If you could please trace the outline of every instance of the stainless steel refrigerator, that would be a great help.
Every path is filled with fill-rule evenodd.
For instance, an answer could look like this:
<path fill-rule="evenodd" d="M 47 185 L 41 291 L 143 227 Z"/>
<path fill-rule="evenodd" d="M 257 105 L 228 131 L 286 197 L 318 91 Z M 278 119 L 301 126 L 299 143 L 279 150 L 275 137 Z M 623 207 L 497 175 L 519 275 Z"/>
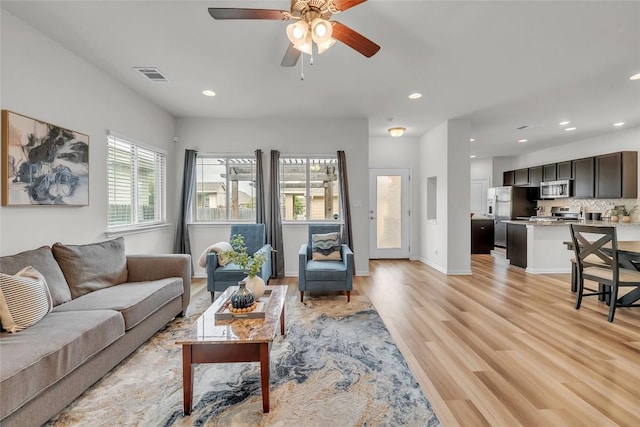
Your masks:
<path fill-rule="evenodd" d="M 534 215 L 535 202 L 528 200 L 529 188 L 525 187 L 503 186 L 503 187 L 488 188 L 488 213 L 490 217 L 494 219 L 495 246 L 506 247 L 506 223 L 501 221 L 515 219 L 518 217 L 529 217 Z"/>

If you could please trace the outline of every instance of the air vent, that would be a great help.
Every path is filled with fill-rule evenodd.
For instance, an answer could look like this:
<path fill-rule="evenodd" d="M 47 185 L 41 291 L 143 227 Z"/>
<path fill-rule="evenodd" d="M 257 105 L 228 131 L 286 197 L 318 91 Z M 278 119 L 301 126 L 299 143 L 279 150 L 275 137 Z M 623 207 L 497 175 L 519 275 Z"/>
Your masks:
<path fill-rule="evenodd" d="M 169 81 L 157 68 L 151 67 L 135 67 L 133 68 L 150 80 L 154 82 L 161 82 L 168 83 Z"/>

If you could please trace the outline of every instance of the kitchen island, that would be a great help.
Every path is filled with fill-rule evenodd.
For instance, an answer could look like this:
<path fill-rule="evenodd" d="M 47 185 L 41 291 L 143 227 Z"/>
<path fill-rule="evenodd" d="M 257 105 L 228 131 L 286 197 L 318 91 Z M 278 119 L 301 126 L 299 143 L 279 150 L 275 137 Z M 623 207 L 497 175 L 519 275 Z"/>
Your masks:
<path fill-rule="evenodd" d="M 515 261 L 510 263 L 526 268 L 526 272 L 534 274 L 561 273 L 571 273 L 571 259 L 575 254 L 567 249 L 563 242 L 571 240 L 569 226 L 570 222 L 564 221 L 539 221 L 517 220 L 502 221 L 507 223 L 511 229 L 517 231 L 516 239 L 511 239 L 512 244 L 511 251 L 507 252 L 509 258 L 509 252 L 519 255 Z M 640 223 L 614 223 L 602 221 L 578 221 L 573 222 L 588 225 L 616 226 L 617 237 L 619 241 L 640 240 Z M 525 248 L 521 245 L 526 245 L 526 263 L 520 257 Z M 526 229 L 526 239 L 524 236 Z"/>

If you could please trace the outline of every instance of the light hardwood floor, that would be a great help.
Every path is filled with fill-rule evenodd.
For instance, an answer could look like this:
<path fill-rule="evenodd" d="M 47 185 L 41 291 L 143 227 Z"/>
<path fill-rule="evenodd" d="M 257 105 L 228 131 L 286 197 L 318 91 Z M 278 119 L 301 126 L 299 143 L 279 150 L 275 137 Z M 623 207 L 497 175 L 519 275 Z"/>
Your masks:
<path fill-rule="evenodd" d="M 473 276 L 447 276 L 417 261 L 393 260 L 370 261 L 370 277 L 355 277 L 354 292 L 368 295 L 385 323 L 444 426 L 640 426 L 640 308 L 622 308 L 616 311 L 615 323 L 607 323 L 607 307 L 592 297 L 584 298 L 581 310 L 573 309 L 574 295 L 569 290 L 569 274 L 532 275 L 512 266 L 499 253 L 495 256 L 472 255 Z M 297 278 L 287 278 L 272 283 L 288 284 L 290 293 L 297 293 Z"/>

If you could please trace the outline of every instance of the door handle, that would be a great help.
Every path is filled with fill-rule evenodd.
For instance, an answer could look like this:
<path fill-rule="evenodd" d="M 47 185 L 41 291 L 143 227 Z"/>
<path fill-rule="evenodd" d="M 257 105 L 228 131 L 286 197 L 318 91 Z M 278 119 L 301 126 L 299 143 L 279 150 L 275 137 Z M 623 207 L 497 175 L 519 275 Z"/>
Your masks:
<path fill-rule="evenodd" d="M 370 219 L 376 219 L 376 217 L 372 217 L 374 216 L 370 217 Z"/>

